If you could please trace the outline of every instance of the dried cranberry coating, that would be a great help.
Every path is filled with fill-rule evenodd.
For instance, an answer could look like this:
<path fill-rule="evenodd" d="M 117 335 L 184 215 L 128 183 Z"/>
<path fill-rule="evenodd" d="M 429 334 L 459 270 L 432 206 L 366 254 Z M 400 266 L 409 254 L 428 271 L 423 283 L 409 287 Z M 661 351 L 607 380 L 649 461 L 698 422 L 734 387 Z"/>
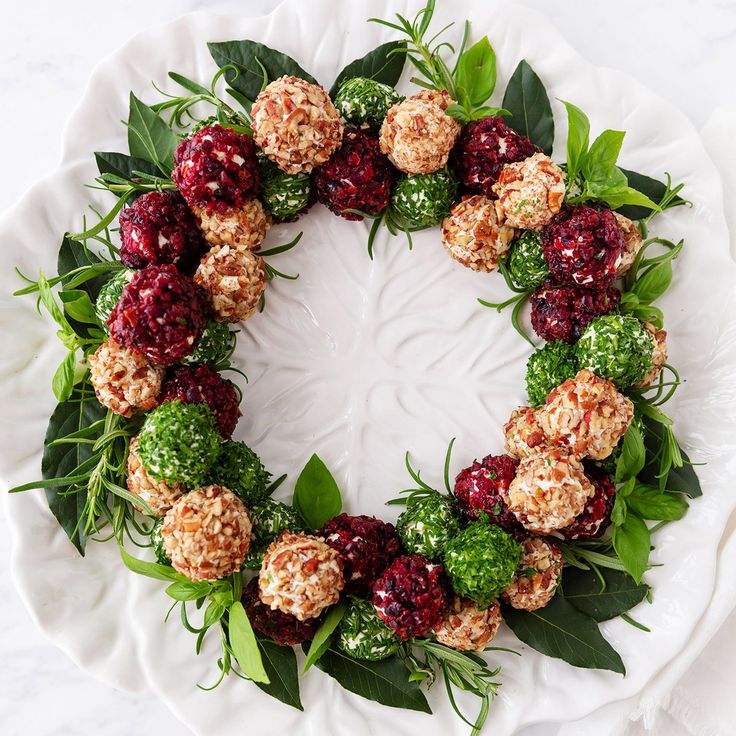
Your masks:
<path fill-rule="evenodd" d="M 616 287 L 611 286 L 603 290 L 598 290 L 572 285 L 560 286 L 548 281 L 533 293 L 530 299 L 532 325 L 537 335 L 547 341 L 563 340 L 569 343 L 575 343 L 580 337 L 586 325 L 597 316 L 611 312 L 619 305 L 620 293 Z"/>
<path fill-rule="evenodd" d="M 175 165 L 172 178 L 188 205 L 222 212 L 232 207 L 238 207 L 258 194 L 260 183 L 260 175 L 255 153 L 255 145 L 249 136 L 237 133 L 231 129 L 215 125 L 203 128 L 179 144 L 174 155 Z"/>
<path fill-rule="evenodd" d="M 389 205 L 394 177 L 394 170 L 388 159 L 380 150 L 378 137 L 356 128 L 345 128 L 342 145 L 327 162 L 314 172 L 314 181 L 318 200 L 324 204 L 333 212 L 349 220 L 363 220 L 360 215 L 345 212 L 346 209 L 356 209 L 371 214 L 378 214 Z"/>
<path fill-rule="evenodd" d="M 258 577 L 251 580 L 245 587 L 243 591 L 242 602 L 249 620 L 254 630 L 260 634 L 283 646 L 295 646 L 313 638 L 321 624 L 321 618 L 310 618 L 300 622 L 295 616 L 278 610 L 273 610 L 262 603 L 259 597 Z"/>
<path fill-rule="evenodd" d="M 148 266 L 137 273 L 126 287 L 107 321 L 111 338 L 134 351 L 143 354 L 154 364 L 172 365 L 191 353 L 202 333 L 207 322 L 206 299 L 190 278 L 183 275 L 170 263 L 160 266 Z"/>
<path fill-rule="evenodd" d="M 488 455 L 479 462 L 475 460 L 472 465 L 462 470 L 456 477 L 454 491 L 458 506 L 470 519 L 477 519 L 480 511 L 487 514 L 492 523 L 510 530 L 519 529 L 519 521 L 508 508 L 504 498 L 509 486 L 515 475 L 518 461 L 507 455 Z"/>
<path fill-rule="evenodd" d="M 453 158 L 457 175 L 461 182 L 471 191 L 480 192 L 493 199 L 497 198 L 491 188 L 496 182 L 503 168 L 506 164 L 523 160 L 542 150 L 528 139 L 507 126 L 501 117 L 485 117 L 467 124 L 463 128 L 454 150 Z"/>
<path fill-rule="evenodd" d="M 175 264 L 180 271 L 190 273 L 195 269 L 207 246 L 184 200 L 177 191 L 152 191 L 142 195 L 122 211 L 119 217 L 122 246 L 120 250 L 120 259 L 125 266 L 132 269 L 141 269 L 149 265 Z"/>
<path fill-rule="evenodd" d="M 240 415 L 238 395 L 235 385 L 208 366 L 181 366 L 173 369 L 163 386 L 158 400 L 160 404 L 177 399 L 185 403 L 204 403 L 208 405 L 215 417 L 217 427 L 221 435 L 227 439 L 231 438 Z"/>
<path fill-rule="evenodd" d="M 396 558 L 374 584 L 372 602 L 380 618 L 403 640 L 424 635 L 441 624 L 444 612 L 447 606 L 449 585 L 442 565 L 436 564 L 422 555 L 405 555 Z"/>
<path fill-rule="evenodd" d="M 374 517 L 364 515 L 356 516 L 341 514 L 327 521 L 319 534 L 330 547 L 338 552 L 342 557 L 346 591 L 363 597 L 368 596 L 376 579 L 383 573 L 390 561 L 398 555 L 400 550 L 400 542 L 393 524 L 384 522 Z"/>
<path fill-rule="evenodd" d="M 622 227 L 610 209 L 598 209 L 585 205 L 567 208 L 554 217 L 543 233 L 543 252 L 553 279 L 561 284 L 573 284 L 590 287 L 605 287 L 615 280 L 618 266 L 626 248 Z"/>
<path fill-rule="evenodd" d="M 568 528 L 560 530 L 564 537 L 569 540 L 598 538 L 603 535 L 611 522 L 611 515 L 615 499 L 616 488 L 609 475 L 602 469 L 592 465 L 585 468 L 585 473 L 595 488 L 595 493 L 593 497 L 589 498 L 583 511 Z"/>

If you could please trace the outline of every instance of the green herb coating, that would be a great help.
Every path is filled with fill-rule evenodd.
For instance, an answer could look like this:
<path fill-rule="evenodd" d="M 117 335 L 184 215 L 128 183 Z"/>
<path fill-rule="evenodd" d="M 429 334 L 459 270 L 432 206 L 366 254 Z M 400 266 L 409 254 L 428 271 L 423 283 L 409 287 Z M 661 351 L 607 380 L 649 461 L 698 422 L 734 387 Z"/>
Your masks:
<path fill-rule="evenodd" d="M 216 429 L 214 416 L 206 404 L 186 404 L 176 400 L 164 404 L 149 412 L 139 435 L 139 454 L 144 467 L 155 480 L 163 480 L 169 484 L 180 483 L 193 490 L 204 485 L 210 468 L 218 456 L 222 439 Z"/>
<path fill-rule="evenodd" d="M 312 187 L 310 175 L 305 173 L 289 174 L 282 171 L 264 155 L 258 155 L 258 161 L 261 177 L 261 200 L 266 210 L 277 220 L 286 222 L 295 220 L 301 212 L 310 205 Z"/>
<path fill-rule="evenodd" d="M 109 280 L 104 283 L 100 290 L 95 303 L 95 308 L 96 316 L 107 333 L 106 322 L 115 306 L 120 298 L 125 287 L 135 275 L 135 271 L 130 269 L 124 269 L 114 274 Z"/>
<path fill-rule="evenodd" d="M 531 355 L 527 362 L 526 385 L 531 407 L 538 407 L 543 405 L 549 392 L 564 381 L 575 376 L 578 369 L 576 347 L 562 340 L 557 340 L 546 344 Z"/>
<path fill-rule="evenodd" d="M 458 186 L 455 177 L 446 169 L 441 169 L 436 172 L 403 177 L 399 179 L 392 194 L 391 205 L 394 212 L 404 219 L 409 227 L 432 227 L 438 225 L 449 213 L 450 209 L 456 198 Z"/>
<path fill-rule="evenodd" d="M 171 561 L 166 552 L 163 545 L 162 527 L 163 525 L 164 517 L 160 517 L 155 519 L 150 535 L 152 548 L 159 564 L 164 565 L 171 566 Z"/>
<path fill-rule="evenodd" d="M 235 345 L 235 332 L 230 330 L 228 324 L 212 321 L 208 321 L 204 331 L 193 352 L 186 358 L 186 362 L 200 364 L 215 367 L 228 365 Z"/>
<path fill-rule="evenodd" d="M 367 125 L 374 129 L 380 126 L 388 111 L 393 106 L 404 99 L 394 88 L 387 85 L 371 79 L 362 77 L 357 77 L 346 80 L 341 84 L 334 101 L 335 106 L 347 122 L 356 125 Z"/>
<path fill-rule="evenodd" d="M 481 605 L 487 606 L 502 592 L 512 579 L 520 561 L 521 547 L 510 534 L 482 519 L 470 524 L 447 544 L 444 557 L 445 568 L 455 592 Z"/>
<path fill-rule="evenodd" d="M 549 275 L 549 269 L 545 260 L 542 247 L 542 232 L 526 231 L 512 244 L 506 264 L 514 284 L 521 289 L 533 289 L 540 285 Z"/>
<path fill-rule="evenodd" d="M 363 599 L 353 598 L 344 615 L 339 625 L 337 643 L 339 648 L 353 658 L 373 661 L 384 659 L 396 653 L 400 646 L 401 640 L 379 617 L 371 603 Z"/>
<path fill-rule="evenodd" d="M 272 499 L 267 498 L 249 508 L 250 519 L 252 526 L 252 534 L 250 547 L 244 563 L 244 567 L 256 570 L 260 569 L 264 553 L 269 544 L 283 531 L 299 532 L 303 530 L 303 526 L 296 511 L 292 507 Z"/>
<path fill-rule="evenodd" d="M 271 474 L 266 470 L 257 454 L 243 442 L 230 440 L 223 443 L 216 461 L 213 465 L 208 478 L 208 484 L 224 486 L 240 497 L 248 509 L 265 497 Z"/>
<path fill-rule="evenodd" d="M 654 343 L 650 335 L 638 319 L 630 315 L 608 314 L 592 320 L 584 330 L 576 346 L 576 350 L 580 368 L 586 368 L 598 376 L 613 381 L 619 389 L 624 389 L 641 380 L 652 367 L 652 358 Z"/>
<path fill-rule="evenodd" d="M 396 527 L 398 535 L 404 547 L 409 553 L 420 554 L 435 559 L 441 557 L 443 551 L 450 538 L 459 532 L 459 522 L 452 502 L 448 497 L 438 493 L 432 494 L 409 503 L 407 509 L 399 516 Z"/>

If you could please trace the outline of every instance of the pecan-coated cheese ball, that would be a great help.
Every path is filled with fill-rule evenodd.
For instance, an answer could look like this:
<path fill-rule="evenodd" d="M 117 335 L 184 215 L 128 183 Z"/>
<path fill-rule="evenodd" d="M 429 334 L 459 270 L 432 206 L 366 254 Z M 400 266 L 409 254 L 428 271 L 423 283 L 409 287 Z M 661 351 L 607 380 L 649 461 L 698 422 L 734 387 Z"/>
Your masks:
<path fill-rule="evenodd" d="M 509 486 L 507 502 L 510 509 L 526 529 L 537 534 L 547 534 L 569 526 L 584 509 L 588 498 L 592 497 L 595 491 L 593 485 L 585 475 L 582 462 L 563 448 L 547 448 L 521 459 L 516 476 Z"/>
<path fill-rule="evenodd" d="M 525 160 L 506 164 L 492 190 L 497 197 L 496 206 L 499 221 L 511 227 L 535 231 L 541 231 L 561 209 L 565 194 L 565 184 L 563 172 L 551 158 L 542 153 L 536 153 Z"/>
<path fill-rule="evenodd" d="M 538 410 L 530 407 L 521 407 L 512 413 L 511 417 L 504 427 L 505 449 L 512 458 L 519 459 L 536 453 L 548 445 L 548 441 L 538 421 Z"/>
<path fill-rule="evenodd" d="M 143 464 L 138 451 L 138 437 L 131 440 L 127 463 L 127 478 L 126 482 L 128 490 L 147 504 L 155 516 L 162 516 L 171 508 L 173 504 L 184 492 L 184 487 L 179 483 L 170 484 L 165 481 L 153 478 L 148 472 Z"/>
<path fill-rule="evenodd" d="M 88 359 L 90 370 L 90 379 L 98 400 L 102 405 L 116 413 L 129 418 L 137 411 L 148 411 L 157 405 L 162 382 L 165 371 L 163 367 L 152 364 L 145 356 L 117 343 L 113 340 L 109 340 L 100 346 Z"/>
<path fill-rule="evenodd" d="M 495 600 L 486 607 L 481 607 L 468 599 L 455 595 L 452 599 L 448 608 L 445 612 L 441 625 L 433 630 L 437 640 L 446 646 L 463 651 L 483 651 L 495 636 L 502 621 L 499 603 Z"/>
<path fill-rule="evenodd" d="M 319 616 L 325 609 L 337 603 L 344 585 L 343 564 L 339 553 L 326 544 L 320 537 L 284 532 L 269 546 L 264 556 L 259 576 L 260 601 L 272 608 L 294 616 L 301 621 Z"/>
<path fill-rule="evenodd" d="M 217 210 L 210 210 L 194 206 L 192 210 L 203 236 L 207 242 L 214 246 L 227 245 L 249 249 L 257 249 L 266 237 L 267 232 L 271 225 L 271 219 L 258 199 L 252 199 L 237 207 L 230 207 Z"/>
<path fill-rule="evenodd" d="M 619 393 L 612 382 L 600 378 L 584 369 L 552 391 L 548 397 L 545 407 L 538 412 L 537 419 L 550 444 L 567 448 L 578 457 L 588 457 L 594 460 L 602 460 L 608 457 L 625 433 L 633 418 L 633 404 L 631 400 Z"/>
<path fill-rule="evenodd" d="M 529 611 L 534 611 L 547 605 L 554 595 L 561 578 L 563 558 L 559 547 L 552 542 L 538 537 L 528 537 L 521 544 L 522 554 L 518 569 L 511 582 L 504 591 L 503 598 L 514 608 Z"/>
<path fill-rule="evenodd" d="M 515 234 L 514 229 L 498 222 L 494 203 L 483 195 L 469 195 L 453 206 L 448 216 L 443 220 L 441 230 L 442 242 L 450 256 L 463 265 L 475 271 L 492 272 L 498 265 L 499 257 L 507 252 Z"/>
<path fill-rule="evenodd" d="M 339 113 L 322 87 L 293 76 L 282 76 L 269 84 L 257 97 L 251 111 L 254 140 L 262 150 L 280 169 L 289 174 L 308 173 L 314 168 L 324 163 L 341 144 L 343 131 Z"/>
<path fill-rule="evenodd" d="M 633 264 L 637 256 L 643 245 L 643 239 L 639 230 L 636 224 L 628 218 L 615 211 L 613 215 L 623 231 L 623 236 L 625 247 L 624 251 L 619 258 L 616 267 L 616 278 L 620 277 L 626 274 Z"/>
<path fill-rule="evenodd" d="M 654 345 L 651 357 L 652 367 L 636 385 L 638 387 L 647 387 L 654 384 L 667 360 L 668 353 L 666 340 L 667 332 L 663 329 L 659 329 L 646 321 L 643 325 L 653 340 Z"/>
<path fill-rule="evenodd" d="M 248 512 L 240 499 L 228 489 L 218 486 L 206 486 L 181 496 L 167 512 L 162 528 L 162 535 L 165 550 L 172 562 L 173 568 L 193 581 L 221 579 L 239 570 L 248 551 L 251 534 L 251 524 Z"/>
<path fill-rule="evenodd" d="M 205 290 L 209 298 L 214 318 L 219 322 L 227 322 L 234 323 L 248 319 L 255 314 L 267 284 L 265 264 L 262 258 L 245 249 L 226 245 L 213 248 L 203 257 L 194 276 L 194 282 Z"/>
<path fill-rule="evenodd" d="M 460 123 L 445 113 L 446 108 L 455 102 L 446 91 L 422 90 L 421 92 L 397 104 L 390 108 L 382 124 L 380 134 L 380 148 L 398 169 L 408 174 L 425 174 L 434 172 L 446 165 L 450 152 L 461 129 Z"/>

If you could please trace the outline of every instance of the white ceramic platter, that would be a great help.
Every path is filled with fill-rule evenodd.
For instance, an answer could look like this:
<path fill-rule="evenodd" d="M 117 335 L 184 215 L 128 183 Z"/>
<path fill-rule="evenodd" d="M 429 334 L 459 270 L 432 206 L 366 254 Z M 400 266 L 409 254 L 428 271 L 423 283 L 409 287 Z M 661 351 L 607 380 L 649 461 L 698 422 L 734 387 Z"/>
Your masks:
<path fill-rule="evenodd" d="M 274 264 L 301 275 L 297 282 L 276 281 L 270 289 L 265 313 L 247 322 L 239 338 L 237 359 L 250 378 L 237 437 L 253 445 L 273 472 L 295 474 L 314 451 L 334 470 L 350 511 L 392 518 L 396 512 L 382 504 L 404 486 L 403 451 L 410 448 L 418 465 L 438 484 L 446 441 L 456 435 L 455 472 L 476 457 L 502 449 L 501 426 L 513 408 L 524 401 L 523 375 L 529 348 L 512 329 L 508 318 L 478 306 L 476 296 L 501 297 L 505 288 L 499 276 L 474 274 L 448 259 L 435 231 L 419 234 L 410 253 L 401 239 L 379 238 L 374 262 L 365 255 L 366 225 L 345 222 L 317 206 L 297 224 L 273 228 L 266 243 L 283 242 L 304 228 L 303 244 Z M 500 91 L 521 57 L 530 60 L 554 97 L 570 100 L 589 112 L 595 133 L 608 126 L 628 131 L 621 163 L 644 173 L 684 180 L 694 207 L 674 210 L 655 221 L 658 232 L 689 243 L 676 265 L 674 286 L 662 301 L 670 336 L 671 358 L 687 382 L 671 406 L 680 439 L 695 458 L 709 462 L 699 470 L 705 493 L 684 519 L 657 535 L 654 561 L 664 563 L 646 577 L 654 587 L 654 605 L 642 604 L 634 615 L 653 631 L 645 635 L 620 620 L 604 624 L 603 632 L 624 657 L 628 677 L 576 669 L 522 647 L 506 629 L 498 645 L 517 647 L 524 656 L 498 655 L 503 684 L 487 729 L 498 736 L 537 722 L 571 720 L 638 691 L 681 650 L 711 601 L 718 544 L 726 518 L 736 503 L 729 480 L 735 471 L 736 439 L 728 423 L 736 412 L 736 379 L 733 372 L 735 266 L 728 253 L 719 179 L 693 128 L 681 113 L 626 75 L 590 66 L 538 17 L 507 6 L 502 14 L 482 0 L 443 4 L 436 21 L 471 19 L 475 38 L 488 33 L 498 53 Z M 168 604 L 159 584 L 125 571 L 113 545 L 91 545 L 86 559 L 79 558 L 49 512 L 40 493 L 5 498 L 14 539 L 13 575 L 29 610 L 45 633 L 90 673 L 123 688 L 152 689 L 199 735 L 233 732 L 320 734 L 463 734 L 467 730 L 450 709 L 440 688 L 431 697 L 434 717 L 381 707 L 342 691 L 334 681 L 315 670 L 303 680 L 303 715 L 234 678 L 210 694 L 194 686 L 214 680 L 215 647 L 195 657 L 193 637 L 176 622 L 162 623 Z M 93 150 L 124 150 L 128 92 L 133 89 L 147 102 L 155 99 L 150 79 L 166 86 L 169 69 L 205 82 L 215 70 L 205 42 L 249 37 L 286 51 L 328 87 L 344 64 L 390 38 L 386 29 L 364 23 L 368 16 L 416 12 L 416 2 L 292 0 L 260 20 L 195 14 L 138 36 L 99 66 L 66 132 L 63 164 L 56 174 L 36 186 L 0 223 L 0 282 L 5 296 L 19 285 L 12 268 L 53 273 L 61 233 L 79 227 L 88 200 L 104 201 L 81 186 L 94 178 Z M 36 315 L 32 298 L 4 300 L 0 316 L 3 334 L 0 381 L 4 398 L 2 477 L 12 485 L 38 476 L 41 440 L 54 402 L 48 385 L 62 350 L 48 321 Z M 564 115 L 558 102 L 557 157 L 563 156 Z"/>

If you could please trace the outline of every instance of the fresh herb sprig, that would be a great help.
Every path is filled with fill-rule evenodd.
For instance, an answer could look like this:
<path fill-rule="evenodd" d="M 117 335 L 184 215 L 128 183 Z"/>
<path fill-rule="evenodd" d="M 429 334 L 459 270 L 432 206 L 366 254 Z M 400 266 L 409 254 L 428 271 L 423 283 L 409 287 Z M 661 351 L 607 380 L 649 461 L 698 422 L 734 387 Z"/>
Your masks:
<path fill-rule="evenodd" d="M 421 471 L 413 467 L 410 458 L 410 453 L 406 450 L 405 457 L 405 467 L 412 480 L 415 484 L 399 491 L 400 496 L 386 502 L 386 505 L 409 505 L 415 501 L 428 496 L 439 493 L 437 489 L 429 485 L 421 476 Z M 452 453 L 456 438 L 452 438 L 449 443 L 446 451 L 443 468 L 443 480 L 447 494 L 452 494 L 452 488 L 450 474 L 450 468 L 452 457 Z"/>

